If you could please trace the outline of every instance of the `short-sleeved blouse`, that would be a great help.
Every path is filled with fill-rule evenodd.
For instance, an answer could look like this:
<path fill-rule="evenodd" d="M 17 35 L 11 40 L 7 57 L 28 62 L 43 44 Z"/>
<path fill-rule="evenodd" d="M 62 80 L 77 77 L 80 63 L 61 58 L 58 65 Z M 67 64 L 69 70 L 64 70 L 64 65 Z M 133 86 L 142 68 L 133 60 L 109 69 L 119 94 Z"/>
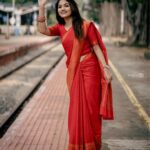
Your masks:
<path fill-rule="evenodd" d="M 97 29 L 94 24 L 95 23 L 91 22 L 89 27 L 88 30 L 87 35 L 84 37 L 83 42 L 83 46 L 82 50 L 81 55 L 83 55 L 90 52 L 92 47 L 96 44 L 98 43 L 95 31 L 97 30 Z M 67 32 L 73 32 L 74 34 L 73 27 L 70 27 L 67 31 L 64 26 L 64 25 L 58 23 L 52 26 L 49 26 L 48 29 L 50 30 L 51 34 L 51 36 L 60 36 L 61 40 Z M 63 44 L 62 42 L 63 48 L 64 46 L 65 51 L 69 51 L 69 47 L 68 49 L 67 44 Z M 71 42 L 73 43 L 73 38 L 72 39 L 71 37 L 67 39 L 69 40 L 64 42 L 66 43 Z M 75 35 L 71 34 L 67 34 L 70 36 L 72 35 L 73 36 Z M 102 48 L 104 46 L 102 42 L 102 46 L 101 44 Z"/>

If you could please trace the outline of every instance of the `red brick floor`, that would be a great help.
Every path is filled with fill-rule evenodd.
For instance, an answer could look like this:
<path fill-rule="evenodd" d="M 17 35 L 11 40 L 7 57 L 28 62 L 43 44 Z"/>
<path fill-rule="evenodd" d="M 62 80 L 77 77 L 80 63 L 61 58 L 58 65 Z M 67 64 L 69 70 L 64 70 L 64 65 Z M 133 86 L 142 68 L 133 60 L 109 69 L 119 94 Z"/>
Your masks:
<path fill-rule="evenodd" d="M 10 127 L 5 134 L 0 140 L 0 150 L 66 150 L 68 142 L 68 127 L 67 123 L 68 113 L 68 104 L 69 100 L 68 97 L 68 93 L 66 83 L 66 75 L 65 60 L 63 59 L 52 72 L 43 83 L 42 85 L 32 98 L 29 101 L 24 108 L 15 121 Z"/>

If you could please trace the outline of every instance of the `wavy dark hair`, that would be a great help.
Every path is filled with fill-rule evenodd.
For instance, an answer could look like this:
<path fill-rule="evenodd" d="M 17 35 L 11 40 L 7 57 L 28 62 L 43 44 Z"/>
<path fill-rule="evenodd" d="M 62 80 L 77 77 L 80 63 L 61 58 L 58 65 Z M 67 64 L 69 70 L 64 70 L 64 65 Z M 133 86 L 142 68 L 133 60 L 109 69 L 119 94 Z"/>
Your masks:
<path fill-rule="evenodd" d="M 83 19 L 80 14 L 77 4 L 74 0 L 65 0 L 69 3 L 71 10 L 72 14 L 71 14 L 73 19 L 72 22 L 73 27 L 75 34 L 75 35 L 78 39 L 82 39 L 84 35 L 83 28 L 82 29 Z M 59 16 L 58 12 L 58 8 L 59 2 L 61 0 L 58 0 L 56 3 L 55 7 L 56 13 L 56 18 L 59 23 L 65 25 L 65 22 L 63 18 Z"/>

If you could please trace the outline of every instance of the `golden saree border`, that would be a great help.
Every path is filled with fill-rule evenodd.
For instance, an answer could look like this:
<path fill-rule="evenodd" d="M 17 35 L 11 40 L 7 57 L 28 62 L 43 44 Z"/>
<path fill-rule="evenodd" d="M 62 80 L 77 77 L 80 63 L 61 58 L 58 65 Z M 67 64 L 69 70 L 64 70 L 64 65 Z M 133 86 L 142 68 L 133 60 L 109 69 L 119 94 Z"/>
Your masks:
<path fill-rule="evenodd" d="M 96 147 L 95 142 L 90 142 L 92 143 L 86 143 L 78 145 L 80 144 L 69 144 L 68 146 L 68 150 L 99 150 L 100 148 L 100 142 L 98 147 L 97 145 Z"/>
<path fill-rule="evenodd" d="M 69 92 L 70 95 L 71 93 L 71 88 L 75 73 L 78 65 L 79 65 L 80 61 L 80 56 L 83 44 L 83 39 L 79 40 L 75 37 L 74 38 L 73 45 L 71 54 L 70 55 L 68 59 L 68 64 L 69 62 L 68 66 L 67 75 L 67 84 Z M 88 27 L 89 23 L 88 25 L 86 21 L 84 21 L 83 24 L 84 36 L 86 36 Z"/>

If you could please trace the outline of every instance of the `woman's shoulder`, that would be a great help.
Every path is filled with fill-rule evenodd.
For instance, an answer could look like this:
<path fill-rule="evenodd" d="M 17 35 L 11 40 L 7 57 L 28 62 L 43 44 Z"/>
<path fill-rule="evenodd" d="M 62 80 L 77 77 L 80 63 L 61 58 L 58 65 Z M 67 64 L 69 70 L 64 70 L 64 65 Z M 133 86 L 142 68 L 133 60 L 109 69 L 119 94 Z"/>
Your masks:
<path fill-rule="evenodd" d="M 51 26 L 55 26 L 60 27 L 63 25 L 61 23 L 57 22 L 56 22 Z"/>
<path fill-rule="evenodd" d="M 49 25 L 47 26 L 51 28 L 52 27 L 59 27 L 61 25 L 57 22 Z"/>
<path fill-rule="evenodd" d="M 83 25 L 87 27 L 91 26 L 89 25 L 94 25 L 94 21 L 93 20 L 89 20 L 85 19 L 83 21 Z"/>
<path fill-rule="evenodd" d="M 83 21 L 85 24 L 89 24 L 94 23 L 94 21 L 89 19 L 83 19 Z"/>

